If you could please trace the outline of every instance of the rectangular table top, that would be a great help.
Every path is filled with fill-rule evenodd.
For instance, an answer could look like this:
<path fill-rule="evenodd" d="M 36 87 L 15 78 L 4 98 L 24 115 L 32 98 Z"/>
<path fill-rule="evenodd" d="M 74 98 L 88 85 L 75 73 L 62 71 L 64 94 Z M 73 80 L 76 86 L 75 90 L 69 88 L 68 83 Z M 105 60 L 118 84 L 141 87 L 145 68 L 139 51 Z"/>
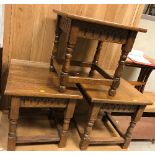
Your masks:
<path fill-rule="evenodd" d="M 152 104 L 152 101 L 147 98 L 141 93 L 133 87 L 133 86 L 123 79 L 120 80 L 120 85 L 116 92 L 116 95 L 114 96 L 109 96 L 108 94 L 109 86 L 102 85 L 98 85 L 80 84 L 79 86 L 81 89 L 83 93 L 88 99 L 89 101 L 97 103 L 105 103 L 122 104 L 140 105 L 147 105 Z"/>
<path fill-rule="evenodd" d="M 65 12 L 57 10 L 54 9 L 53 11 L 59 15 L 62 16 L 77 20 L 82 21 L 94 23 L 102 25 L 110 26 L 115 28 L 119 28 L 133 31 L 142 32 L 146 33 L 147 31 L 147 29 L 137 27 L 129 26 L 124 25 L 112 22 L 105 21 L 99 20 L 96 19 L 83 16 L 81 16 Z"/>
<path fill-rule="evenodd" d="M 31 62 L 33 61 L 18 60 L 12 59 L 10 65 L 8 77 L 5 91 L 5 95 L 16 96 L 27 96 L 32 97 L 30 96 L 41 97 L 58 98 L 77 99 L 82 99 L 83 97 L 82 95 L 76 86 L 69 87 L 64 93 L 60 93 L 59 90 L 59 80 L 57 74 L 49 71 L 49 66 L 51 66 L 47 63 Z"/>

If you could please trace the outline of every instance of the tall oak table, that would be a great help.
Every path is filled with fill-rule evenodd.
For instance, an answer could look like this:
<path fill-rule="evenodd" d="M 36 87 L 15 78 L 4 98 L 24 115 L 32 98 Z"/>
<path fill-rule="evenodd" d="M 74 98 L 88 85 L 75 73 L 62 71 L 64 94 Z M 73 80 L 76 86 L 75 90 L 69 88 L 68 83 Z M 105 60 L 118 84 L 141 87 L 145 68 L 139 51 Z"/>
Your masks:
<path fill-rule="evenodd" d="M 109 96 L 114 96 L 116 93 L 116 89 L 119 87 L 121 74 L 124 66 L 124 64 L 128 54 L 131 50 L 138 32 L 147 32 L 147 30 L 142 28 L 133 27 L 105 21 L 98 20 L 81 16 L 74 15 L 69 13 L 63 12 L 56 10 L 53 11 L 57 14 L 57 22 L 56 26 L 54 46 L 51 59 L 51 65 L 50 69 L 56 71 L 60 78 L 60 92 L 64 92 L 66 89 L 67 83 L 72 83 L 91 84 L 95 83 L 99 85 L 106 85 L 110 86 L 109 91 Z M 120 44 L 122 45 L 120 58 L 117 67 L 113 76 L 111 76 L 104 70 L 99 66 L 98 61 L 100 57 L 101 50 L 104 42 L 108 42 Z M 93 40 L 97 40 L 98 43 L 94 57 L 92 62 L 87 62 L 72 60 L 72 57 L 78 38 L 88 39 Z M 89 67 L 90 71 L 88 75 L 79 75 L 79 73 L 76 74 L 73 69 L 74 74 L 71 71 L 71 66 Z M 95 70 L 104 77 L 99 79 L 94 77 Z M 109 55 L 110 53 L 112 51 L 109 51 Z"/>

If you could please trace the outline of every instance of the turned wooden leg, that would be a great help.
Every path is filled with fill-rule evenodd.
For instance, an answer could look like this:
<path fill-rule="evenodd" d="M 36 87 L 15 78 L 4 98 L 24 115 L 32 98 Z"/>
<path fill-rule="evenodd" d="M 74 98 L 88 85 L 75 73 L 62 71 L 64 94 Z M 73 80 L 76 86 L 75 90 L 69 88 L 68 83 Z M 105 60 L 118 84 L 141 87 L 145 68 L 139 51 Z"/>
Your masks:
<path fill-rule="evenodd" d="M 118 66 L 116 70 L 113 78 L 113 82 L 111 87 L 109 91 L 109 95 L 112 96 L 114 96 L 116 93 L 116 89 L 119 87 L 121 74 L 123 70 L 126 58 L 127 58 L 128 52 L 126 49 L 126 45 L 125 43 L 122 47 L 122 51 L 119 62 Z"/>
<path fill-rule="evenodd" d="M 102 117 L 102 121 L 103 123 L 107 123 L 108 121 L 107 114 L 111 115 L 111 113 L 109 112 L 104 112 L 104 113 Z"/>
<path fill-rule="evenodd" d="M 19 114 L 20 100 L 19 98 L 12 98 L 11 105 L 10 113 L 9 126 L 8 140 L 7 149 L 9 151 L 14 151 L 16 146 L 16 136 L 17 138 L 16 134 L 17 122 Z"/>
<path fill-rule="evenodd" d="M 99 58 L 102 47 L 103 43 L 103 41 L 99 41 L 97 47 L 94 57 L 92 64 L 91 69 L 89 73 L 89 77 L 93 77 L 95 72 L 94 65 L 97 65 L 98 63 Z"/>
<path fill-rule="evenodd" d="M 74 28 L 72 28 L 69 40 L 67 44 L 67 47 L 65 55 L 65 61 L 63 65 L 62 70 L 60 77 L 60 92 L 64 92 L 66 88 L 66 82 L 68 78 L 69 74 L 68 71 L 69 73 L 70 64 L 72 56 L 72 53 L 76 43 L 77 37 L 77 32 L 75 36 L 74 34 Z"/>
<path fill-rule="evenodd" d="M 148 68 L 144 79 L 143 78 L 143 82 L 145 82 L 145 84 L 141 86 L 142 87 L 138 90 L 143 93 L 146 83 L 153 69 L 152 68 Z"/>
<path fill-rule="evenodd" d="M 52 71 L 56 70 L 54 68 L 53 62 L 53 59 L 55 59 L 55 56 L 58 51 L 59 38 L 59 34 L 57 32 L 55 35 L 54 45 L 51 58 L 50 61 L 50 71 L 54 72 Z"/>
<path fill-rule="evenodd" d="M 132 120 L 130 123 L 130 124 L 128 128 L 125 136 L 126 138 L 125 137 L 125 142 L 122 147 L 123 149 L 127 149 L 130 143 L 132 135 L 133 130 L 136 124 L 136 121 Z"/>
<path fill-rule="evenodd" d="M 54 70 L 53 59 L 54 59 L 57 52 L 58 52 L 59 40 L 61 32 L 61 29 L 59 27 L 60 22 L 60 18 L 59 15 L 57 20 L 55 33 L 54 46 L 52 51 L 52 55 L 50 61 L 50 71 L 54 71 L 55 69 Z"/>
<path fill-rule="evenodd" d="M 140 119 L 142 115 L 145 108 L 145 106 L 139 106 L 139 107 L 135 113 L 131 116 L 131 121 L 129 126 L 126 132 L 125 137 L 125 141 L 122 147 L 123 149 L 127 149 L 131 141 L 133 130 L 136 124 Z"/>
<path fill-rule="evenodd" d="M 115 74 L 114 72 L 113 82 L 110 89 L 109 90 L 109 94 L 110 96 L 114 96 L 116 94 L 116 90 L 119 86 L 120 82 L 120 78 L 123 71 L 125 62 L 128 54 L 131 50 L 133 46 L 135 38 L 136 38 L 137 32 L 130 32 L 126 43 L 122 45 L 121 51 L 122 50 L 120 58 L 118 65 L 118 67 L 116 69 Z"/>
<path fill-rule="evenodd" d="M 70 62 L 72 57 L 72 53 L 75 45 L 74 44 L 70 44 L 70 42 L 67 47 L 66 55 L 65 56 L 65 60 L 62 71 L 60 77 L 60 92 L 64 92 L 66 88 L 66 83 L 65 82 L 69 75 L 68 74 L 69 69 L 70 65 Z"/>
<path fill-rule="evenodd" d="M 53 53 L 50 60 L 50 71 L 52 72 L 56 71 L 55 70 L 53 63 L 53 60 L 56 58 L 54 54 L 56 53 Z"/>
<path fill-rule="evenodd" d="M 104 116 L 105 114 L 103 109 L 101 108 L 98 115 L 97 119 L 101 120 Z"/>
<path fill-rule="evenodd" d="M 83 136 L 80 142 L 80 149 L 82 150 L 86 150 L 89 144 L 89 138 L 92 130 L 92 126 L 93 127 L 98 115 L 100 108 L 100 104 L 93 104 L 92 102 L 90 109 L 88 118 L 88 122 L 85 128 Z"/>
<path fill-rule="evenodd" d="M 61 148 L 66 146 L 66 145 L 68 134 L 69 127 L 70 121 L 73 116 L 76 104 L 76 101 L 70 101 L 68 104 L 67 109 L 66 107 L 64 118 L 63 129 L 61 135 L 59 146 Z"/>
<path fill-rule="evenodd" d="M 141 68 L 141 70 L 138 77 L 137 81 L 142 82 L 144 81 L 144 78 L 146 74 L 147 70 L 147 68 Z M 139 92 L 140 90 L 141 86 L 135 86 L 135 87 Z"/>

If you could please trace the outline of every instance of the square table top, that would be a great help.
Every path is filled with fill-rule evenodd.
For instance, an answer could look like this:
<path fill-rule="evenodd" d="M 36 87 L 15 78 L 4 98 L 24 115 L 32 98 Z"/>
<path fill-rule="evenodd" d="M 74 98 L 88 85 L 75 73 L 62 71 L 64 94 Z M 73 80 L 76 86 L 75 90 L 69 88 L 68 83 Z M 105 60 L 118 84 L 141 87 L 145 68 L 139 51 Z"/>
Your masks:
<path fill-rule="evenodd" d="M 50 64 L 46 63 L 35 62 L 29 61 L 12 59 L 10 65 L 8 77 L 5 91 L 5 95 L 16 96 L 38 97 L 58 98 L 75 99 L 82 99 L 83 97 L 82 95 L 76 86 L 72 86 L 66 89 L 65 93 L 60 93 L 59 90 L 59 80 L 57 74 L 54 72 L 50 72 L 49 69 Z"/>
<path fill-rule="evenodd" d="M 103 85 L 99 85 L 79 84 L 79 89 L 80 87 L 81 91 L 84 95 L 90 102 L 99 103 L 105 103 L 120 104 L 137 105 L 151 105 L 153 102 L 147 98 L 130 84 L 126 81 L 123 79 L 120 80 L 120 85 L 116 92 L 116 95 L 114 96 L 110 96 L 108 95 L 108 91 L 110 87 L 108 86 Z"/>
<path fill-rule="evenodd" d="M 112 27 L 117 28 L 126 29 L 124 30 L 129 30 L 133 31 L 142 32 L 146 33 L 147 31 L 147 29 L 137 27 L 129 26 L 124 25 L 112 22 L 105 21 L 96 19 L 83 16 L 81 16 L 73 14 L 66 12 L 61 11 L 53 9 L 54 12 L 61 16 L 62 16 L 73 19 L 81 21 L 89 22 L 98 24 Z"/>

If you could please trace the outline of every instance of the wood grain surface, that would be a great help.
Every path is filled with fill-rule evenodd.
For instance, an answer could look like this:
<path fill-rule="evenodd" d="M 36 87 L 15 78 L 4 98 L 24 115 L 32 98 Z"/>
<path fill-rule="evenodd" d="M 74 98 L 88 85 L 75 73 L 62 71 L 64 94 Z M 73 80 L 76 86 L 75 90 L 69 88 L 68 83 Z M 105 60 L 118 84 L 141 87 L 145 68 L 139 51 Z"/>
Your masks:
<path fill-rule="evenodd" d="M 6 87 L 5 92 L 6 95 L 17 96 L 30 96 L 35 97 L 33 96 L 39 97 L 47 97 L 60 98 L 64 98 L 81 99 L 83 98 L 81 93 L 79 91 L 75 86 L 70 86 L 65 93 L 59 93 L 58 89 L 59 83 L 57 75 L 53 72 L 49 72 L 49 64 L 47 63 L 36 63 L 28 61 L 20 60 L 16 60 L 12 59 L 9 72 L 8 79 Z"/>
<path fill-rule="evenodd" d="M 91 102 L 106 103 L 121 104 L 138 105 L 150 105 L 154 102 L 147 98 L 137 90 L 130 84 L 126 81 L 123 79 L 121 79 L 119 89 L 118 87 L 117 92 L 115 96 L 112 96 L 114 97 L 108 95 L 108 91 L 109 87 L 108 86 L 100 85 L 101 86 L 95 85 L 82 84 L 78 85 L 82 88 L 84 94 L 89 98 Z"/>
<path fill-rule="evenodd" d="M 133 5 L 129 4 L 123 5 L 124 4 L 116 5 L 110 5 L 106 4 L 102 5 L 96 4 L 98 5 L 91 5 L 87 4 L 83 5 L 79 5 L 75 4 L 71 5 L 67 5 L 5 5 L 5 19 L 4 42 L 4 53 L 5 53 L 3 62 L 8 63 L 10 58 L 19 59 L 29 60 L 34 61 L 49 62 L 51 53 L 53 47 L 53 43 L 55 27 L 56 15 L 53 11 L 53 9 L 56 9 L 68 12 L 77 15 L 79 15 L 103 21 L 105 20 L 110 22 L 114 22 L 128 26 L 137 26 L 144 6 L 139 4 Z M 119 50 L 119 46 L 114 46 L 113 44 L 105 43 L 102 56 L 100 61 L 100 65 L 107 68 L 115 68 L 119 57 L 116 51 Z M 79 41 L 79 46 L 77 50 L 80 48 L 79 54 L 78 55 L 84 59 L 92 59 L 92 54 L 94 54 L 94 49 L 96 44 L 94 41 L 88 42 Z M 88 54 L 82 55 L 83 51 L 90 51 L 86 53 Z"/>

